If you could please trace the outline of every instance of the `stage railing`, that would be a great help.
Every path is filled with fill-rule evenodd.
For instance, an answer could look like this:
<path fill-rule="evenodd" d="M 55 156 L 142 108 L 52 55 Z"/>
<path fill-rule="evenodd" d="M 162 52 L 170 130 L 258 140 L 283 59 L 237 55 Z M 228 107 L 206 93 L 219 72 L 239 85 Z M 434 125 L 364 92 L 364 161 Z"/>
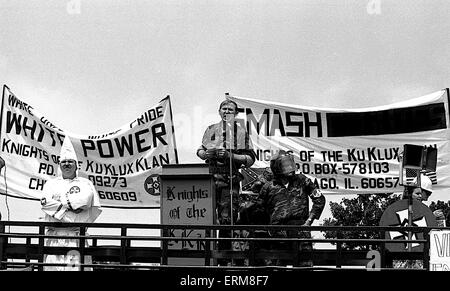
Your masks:
<path fill-rule="evenodd" d="M 132 270 L 158 270 L 166 268 L 228 268 L 250 270 L 255 268 L 326 269 L 338 270 L 374 268 L 378 270 L 393 270 L 392 261 L 397 260 L 421 260 L 423 267 L 418 270 L 429 270 L 429 232 L 432 228 L 424 227 L 385 227 L 313 226 L 308 227 L 296 226 L 238 225 L 231 226 L 219 225 L 197 225 L 193 226 L 181 225 L 97 223 L 65 223 L 6 221 L 0 221 L 0 269 L 42 270 L 45 265 L 58 265 L 45 263 L 44 257 L 49 254 L 62 255 L 75 251 L 79 256 L 79 270 L 91 269 L 96 270 L 109 269 Z M 284 238 L 262 237 L 257 233 L 295 230 L 307 231 L 313 234 L 311 238 Z M 274 249 L 263 246 L 273 242 L 289 242 L 295 246 L 308 242 L 313 244 L 312 251 L 300 251 Z M 80 236 L 63 237 L 46 235 L 47 227 L 80 227 Z M 79 240 L 79 247 L 52 247 L 45 244 L 46 238 L 66 238 Z M 388 231 L 423 233 L 423 239 L 386 239 L 384 234 Z M 386 247 L 387 243 L 397 243 L 405 245 L 411 243 L 423 245 L 423 251 L 409 250 L 391 253 Z M 340 238 L 344 232 L 379 232 L 381 239 L 356 239 Z M 173 236 L 173 229 L 190 231 L 194 229 L 204 231 L 204 237 Z M 215 244 L 219 241 L 227 241 L 240 242 L 241 249 L 218 250 Z M 220 229 L 241 234 L 246 231 L 246 236 L 230 238 L 218 238 L 217 233 Z M 286 266 L 266 266 L 260 262 L 269 259 L 281 259 L 289 261 Z M 356 250 L 347 250 L 342 247 L 346 243 L 357 243 L 368 248 Z M 332 231 L 338 233 L 338 238 L 332 239 L 322 237 L 325 231 Z M 217 260 L 226 259 L 232 263 L 227 266 L 217 266 Z M 302 262 L 310 259 L 314 266 L 302 267 Z M 175 250 L 172 244 L 181 242 L 183 247 Z M 85 256 L 91 256 L 92 262 L 85 262 Z M 185 261 L 180 264 L 172 261 L 181 258 Z M 110 232 L 110 234 L 97 234 L 100 232 Z M 374 250 L 379 256 L 372 256 Z"/>

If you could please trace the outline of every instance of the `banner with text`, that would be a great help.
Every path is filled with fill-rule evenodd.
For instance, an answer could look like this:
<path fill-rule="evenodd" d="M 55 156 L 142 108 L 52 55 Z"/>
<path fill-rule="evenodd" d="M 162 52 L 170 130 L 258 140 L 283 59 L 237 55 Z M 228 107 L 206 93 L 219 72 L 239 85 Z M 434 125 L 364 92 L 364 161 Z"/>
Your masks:
<path fill-rule="evenodd" d="M 430 239 L 430 264 L 429 271 L 450 271 L 450 230 L 432 230 L 429 235 Z"/>
<path fill-rule="evenodd" d="M 140 116 L 116 130 L 109 133 L 92 136 L 85 136 L 69 133 L 57 127 L 30 105 L 20 100 L 5 85 L 3 89 L 1 117 L 0 152 L 6 166 L 5 179 L 0 179 L 0 194 L 27 199 L 40 199 L 42 190 L 46 181 L 58 175 L 60 149 L 66 134 L 70 137 L 79 161 L 79 175 L 92 181 L 98 191 L 102 206 L 120 208 L 160 208 L 160 188 L 158 176 L 163 164 L 177 164 L 178 160 L 173 126 L 170 97 L 168 96 L 146 111 Z"/>
<path fill-rule="evenodd" d="M 434 190 L 450 188 L 450 167 L 448 90 L 442 90 L 425 96 L 389 105 L 360 109 L 329 109 L 292 105 L 233 96 L 226 97 L 238 103 L 238 120 L 247 130 L 253 143 L 257 157 L 254 168 L 267 168 L 271 157 L 279 148 L 294 154 L 298 171 L 311 178 L 326 194 L 360 194 L 401 192 L 403 188 L 399 182 L 400 161 L 398 156 L 402 153 L 404 144 L 411 144 L 436 147 L 438 152 L 436 172 L 428 173 L 432 179 Z"/>

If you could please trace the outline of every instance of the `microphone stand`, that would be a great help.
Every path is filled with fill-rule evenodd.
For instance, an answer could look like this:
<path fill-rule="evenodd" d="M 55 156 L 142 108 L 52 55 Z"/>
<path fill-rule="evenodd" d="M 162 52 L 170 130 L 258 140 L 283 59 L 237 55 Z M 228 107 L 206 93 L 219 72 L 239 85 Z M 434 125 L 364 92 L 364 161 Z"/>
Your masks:
<path fill-rule="evenodd" d="M 231 238 L 235 237 L 234 236 L 233 226 L 234 224 L 234 212 L 233 187 L 233 166 L 232 151 L 234 143 L 233 136 L 234 123 L 234 119 L 232 119 L 228 118 L 228 116 L 231 114 L 227 114 L 227 119 L 227 123 L 226 123 L 230 130 L 229 131 L 230 138 L 229 139 L 229 160 L 230 168 L 229 166 L 230 174 L 230 206 L 231 224 L 232 228 L 231 229 Z M 231 262 L 232 267 L 234 264 L 234 260 L 232 257 Z M 232 250 L 233 248 L 233 241 L 231 241 Z M 230 121 L 232 122 L 228 123 Z"/>
<path fill-rule="evenodd" d="M 412 226 L 413 218 L 413 202 L 414 204 L 412 193 L 409 195 L 408 196 L 408 226 L 410 227 Z M 421 183 L 421 177 L 419 169 L 417 172 L 417 187 L 420 187 Z M 412 239 L 412 232 L 410 229 L 408 232 L 408 240 L 411 241 Z M 410 242 L 408 242 L 408 252 L 412 252 L 412 243 Z"/>

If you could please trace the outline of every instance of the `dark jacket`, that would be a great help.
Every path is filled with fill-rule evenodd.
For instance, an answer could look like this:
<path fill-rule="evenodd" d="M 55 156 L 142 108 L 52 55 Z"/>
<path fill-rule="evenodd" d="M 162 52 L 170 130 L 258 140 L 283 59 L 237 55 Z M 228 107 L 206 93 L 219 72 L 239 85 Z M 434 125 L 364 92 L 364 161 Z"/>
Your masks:
<path fill-rule="evenodd" d="M 291 178 L 287 188 L 280 181 L 276 179 L 271 183 L 266 183 L 260 191 L 258 199 L 262 204 L 270 217 L 270 224 L 277 225 L 289 224 L 289 221 L 295 220 L 300 221 L 302 225 L 310 216 L 310 212 L 314 219 L 320 218 L 320 216 L 325 206 L 326 199 L 313 182 L 303 174 L 296 174 Z M 309 208 L 309 199 L 311 199 L 313 204 L 311 210 Z"/>

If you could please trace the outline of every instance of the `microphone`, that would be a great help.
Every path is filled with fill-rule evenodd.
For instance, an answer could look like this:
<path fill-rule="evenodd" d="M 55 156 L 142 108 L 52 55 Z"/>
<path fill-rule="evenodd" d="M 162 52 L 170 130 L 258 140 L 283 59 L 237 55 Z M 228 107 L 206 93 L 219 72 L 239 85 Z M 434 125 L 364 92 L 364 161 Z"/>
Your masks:
<path fill-rule="evenodd" d="M 234 121 L 235 117 L 235 114 L 233 113 L 225 113 L 224 116 L 225 121 L 229 122 Z"/>

